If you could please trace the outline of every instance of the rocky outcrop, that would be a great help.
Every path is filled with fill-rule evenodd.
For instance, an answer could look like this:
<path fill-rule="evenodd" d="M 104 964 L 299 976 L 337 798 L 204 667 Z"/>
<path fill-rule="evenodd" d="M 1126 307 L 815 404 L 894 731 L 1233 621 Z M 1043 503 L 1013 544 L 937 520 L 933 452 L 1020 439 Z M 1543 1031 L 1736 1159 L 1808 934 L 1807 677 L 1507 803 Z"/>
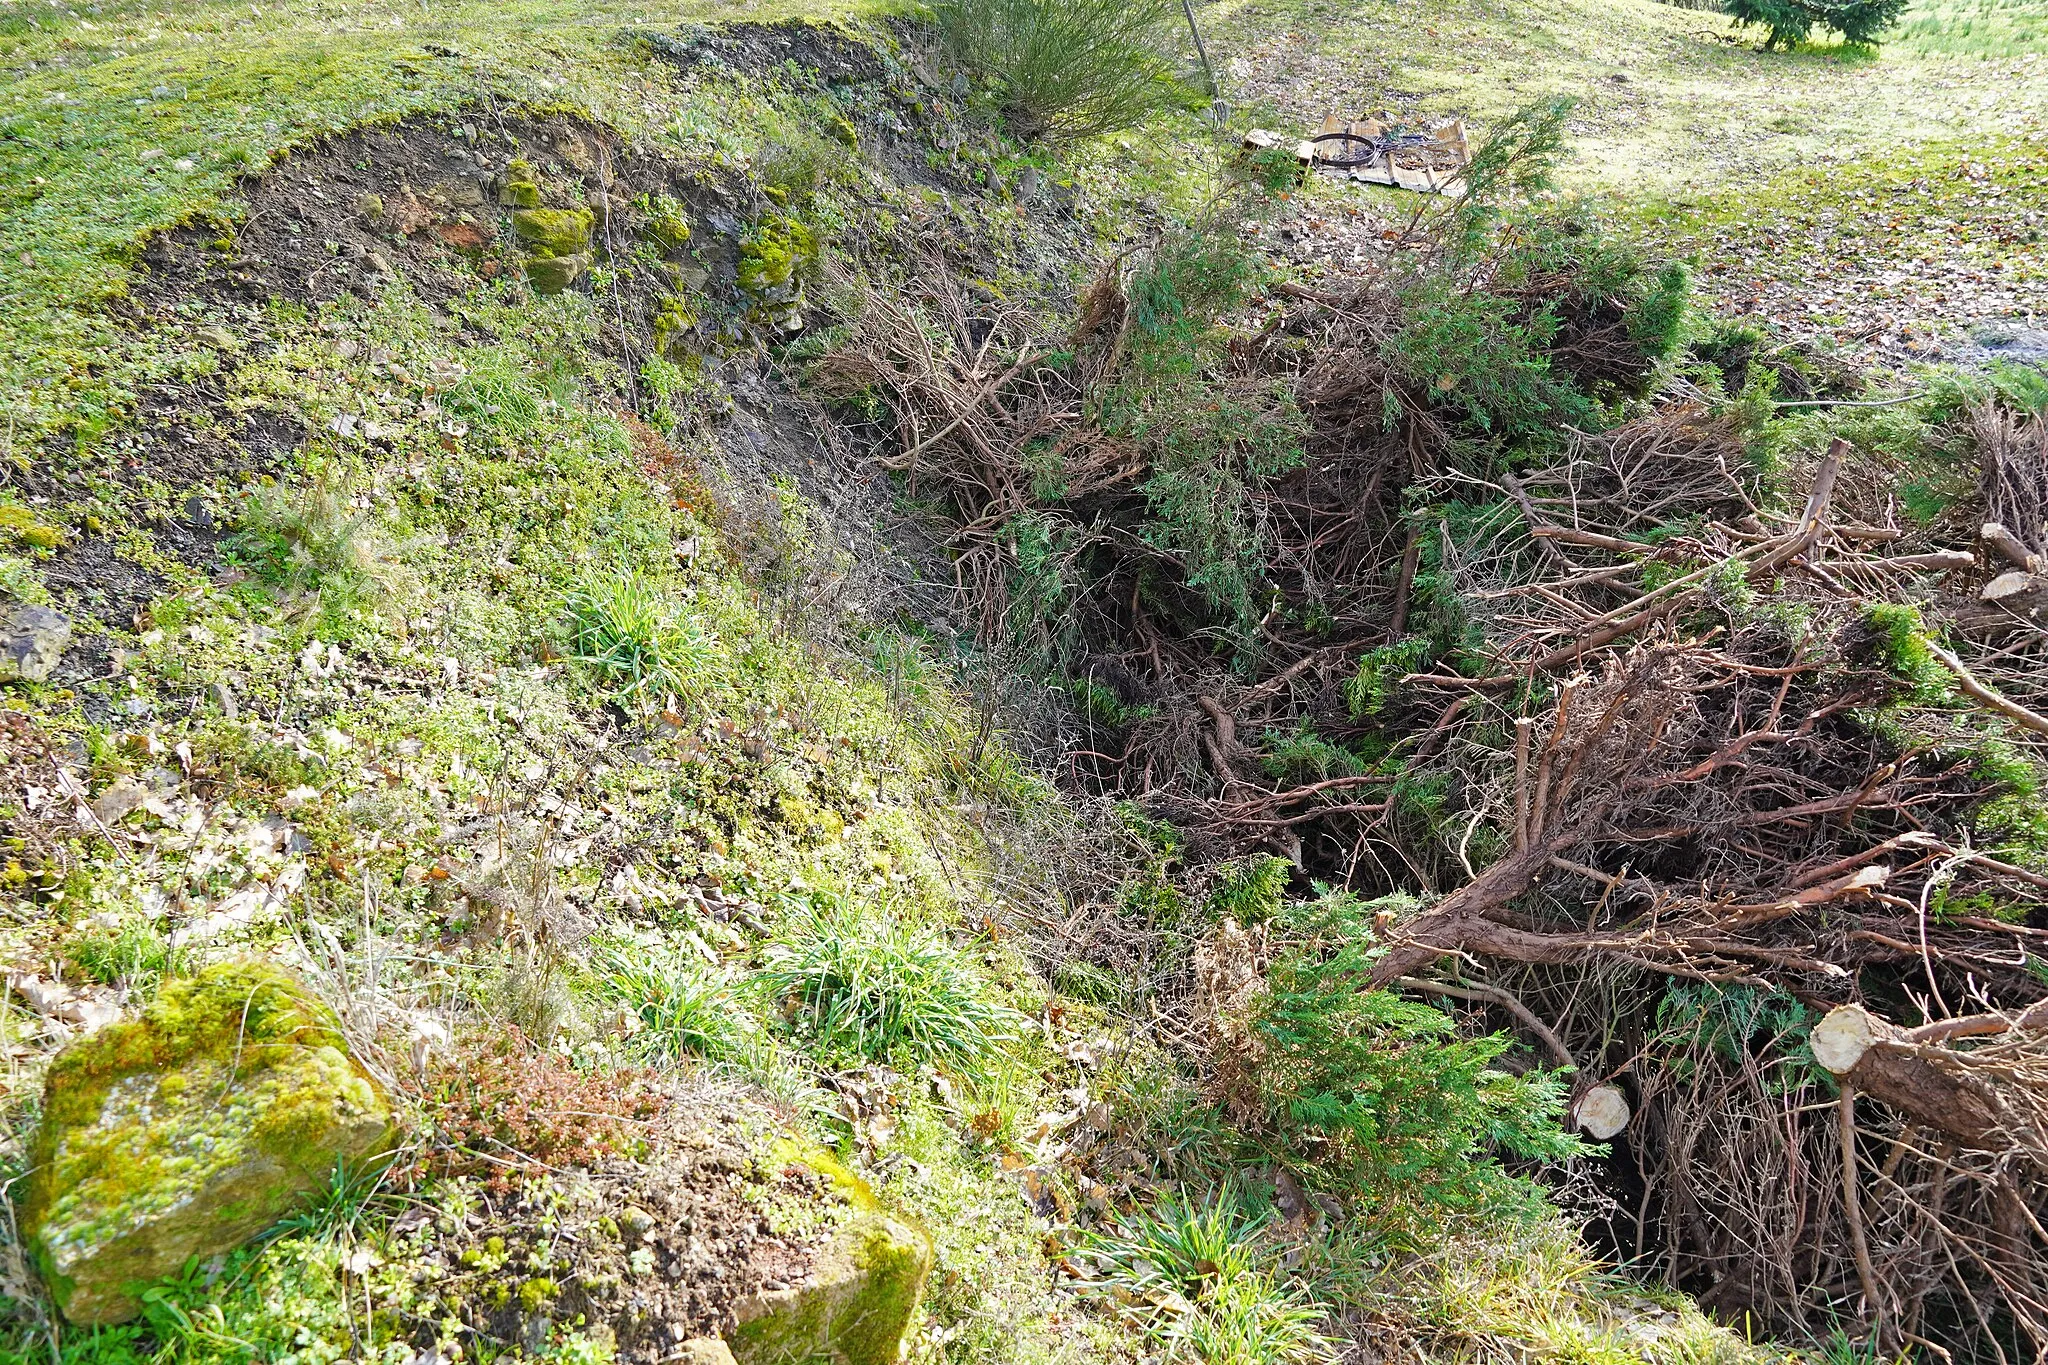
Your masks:
<path fill-rule="evenodd" d="M 60 1310 L 75 1324 L 117 1323 L 139 1312 L 138 1290 L 188 1261 L 234 1249 L 296 1205 L 307 1192 L 327 1182 L 338 1163 L 364 1160 L 385 1151 L 394 1128 L 391 1107 L 378 1086 L 349 1055 L 334 1016 L 291 977 L 268 964 L 229 963 L 166 985 L 138 1019 L 111 1025 L 73 1044 L 51 1064 L 21 1217 L 23 1234 Z"/>

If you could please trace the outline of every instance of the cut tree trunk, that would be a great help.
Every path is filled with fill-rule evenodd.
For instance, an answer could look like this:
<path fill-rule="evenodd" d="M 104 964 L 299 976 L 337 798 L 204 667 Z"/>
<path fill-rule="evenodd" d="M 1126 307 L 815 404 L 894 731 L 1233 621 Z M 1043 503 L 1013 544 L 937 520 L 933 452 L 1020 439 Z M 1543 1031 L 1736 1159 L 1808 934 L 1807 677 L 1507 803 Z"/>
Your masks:
<path fill-rule="evenodd" d="M 1858 1005 L 1846 1005 L 1831 1011 L 1814 1028 L 1811 1038 L 1815 1059 L 1854 1089 L 1897 1110 L 1920 1126 L 1941 1132 L 1966 1146 L 1982 1150 L 2001 1150 L 2026 1142 L 2025 1123 L 1986 1079 L 1969 1073 L 1959 1054 L 1939 1045 L 1945 1039 L 2048 1025 L 2048 1012 L 2033 1009 L 2011 1022 L 1999 1016 L 1974 1016 L 1966 1020 L 1945 1020 L 1911 1031 L 1874 1016 Z"/>

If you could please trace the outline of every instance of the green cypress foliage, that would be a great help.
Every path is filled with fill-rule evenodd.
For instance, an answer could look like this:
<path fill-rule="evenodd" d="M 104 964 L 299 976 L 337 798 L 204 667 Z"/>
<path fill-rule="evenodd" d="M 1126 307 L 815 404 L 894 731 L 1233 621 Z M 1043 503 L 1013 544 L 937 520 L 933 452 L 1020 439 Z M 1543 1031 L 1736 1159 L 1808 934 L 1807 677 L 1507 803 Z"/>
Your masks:
<path fill-rule="evenodd" d="M 1387 1196 L 1401 1196 L 1440 1206 L 1484 1208 L 1523 1204 L 1534 1191 L 1502 1170 L 1489 1156 L 1559 1161 L 1591 1150 L 1559 1125 L 1567 1088 L 1561 1073 L 1533 1070 L 1517 1075 L 1495 1065 L 1512 1044 L 1504 1034 L 1462 1039 L 1446 1013 L 1369 985 L 1373 959 L 1369 906 L 1341 893 L 1290 910 L 1280 923 L 1287 945 L 1268 975 L 1268 990 L 1252 1008 L 1251 1027 L 1263 1050 L 1256 1074 L 1270 1135 L 1294 1151 L 1319 1151 L 1318 1167 L 1325 1176 Z"/>

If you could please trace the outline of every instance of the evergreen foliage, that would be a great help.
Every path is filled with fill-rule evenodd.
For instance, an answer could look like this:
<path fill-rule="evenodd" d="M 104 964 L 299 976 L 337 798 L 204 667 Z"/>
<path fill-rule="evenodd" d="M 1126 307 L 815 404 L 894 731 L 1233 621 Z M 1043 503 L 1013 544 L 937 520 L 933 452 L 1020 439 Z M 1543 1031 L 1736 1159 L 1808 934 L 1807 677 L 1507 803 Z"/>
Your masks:
<path fill-rule="evenodd" d="M 1815 28 L 1838 31 L 1846 43 L 1873 47 L 1882 35 L 1899 23 L 1909 0 L 1727 0 L 1727 12 L 1742 26 L 1765 28 L 1764 49 L 1789 48 L 1807 40 Z"/>
<path fill-rule="evenodd" d="M 1269 1133 L 1291 1152 L 1320 1152 L 1315 1164 L 1331 1179 L 1430 1204 L 1460 1207 L 1503 1207 L 1524 1203 L 1534 1191 L 1505 1174 L 1489 1155 L 1556 1161 L 1588 1153 L 1591 1149 L 1559 1126 L 1567 1089 L 1562 1075 L 1537 1069 L 1514 1075 L 1493 1065 L 1512 1043 L 1503 1034 L 1463 1039 L 1445 1013 L 1369 985 L 1372 962 L 1370 907 L 1340 892 L 1295 908 L 1278 923 L 1285 946 L 1268 974 L 1268 991 L 1253 1008 L 1251 1027 L 1263 1051 L 1256 1074 Z"/>

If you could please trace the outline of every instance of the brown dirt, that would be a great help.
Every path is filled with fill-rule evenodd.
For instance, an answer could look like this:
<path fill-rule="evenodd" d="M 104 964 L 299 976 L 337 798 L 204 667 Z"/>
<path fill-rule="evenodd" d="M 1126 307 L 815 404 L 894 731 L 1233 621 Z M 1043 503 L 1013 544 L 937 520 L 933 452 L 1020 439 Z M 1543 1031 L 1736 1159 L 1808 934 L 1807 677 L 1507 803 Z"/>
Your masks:
<path fill-rule="evenodd" d="M 741 1097 L 705 1097 L 695 1123 L 664 1135 L 643 1159 L 554 1174 L 502 1199 L 484 1200 L 460 1218 L 419 1208 L 394 1225 L 396 1248 L 413 1264 L 420 1297 L 407 1312 L 405 1334 L 424 1350 L 454 1317 L 478 1343 L 540 1349 L 552 1324 L 582 1320 L 613 1332 L 621 1365 L 655 1365 L 691 1337 L 716 1336 L 733 1326 L 733 1306 L 750 1294 L 802 1284 L 810 1274 L 840 1198 L 823 1178 L 801 1165 L 763 1165 L 761 1115 Z"/>

